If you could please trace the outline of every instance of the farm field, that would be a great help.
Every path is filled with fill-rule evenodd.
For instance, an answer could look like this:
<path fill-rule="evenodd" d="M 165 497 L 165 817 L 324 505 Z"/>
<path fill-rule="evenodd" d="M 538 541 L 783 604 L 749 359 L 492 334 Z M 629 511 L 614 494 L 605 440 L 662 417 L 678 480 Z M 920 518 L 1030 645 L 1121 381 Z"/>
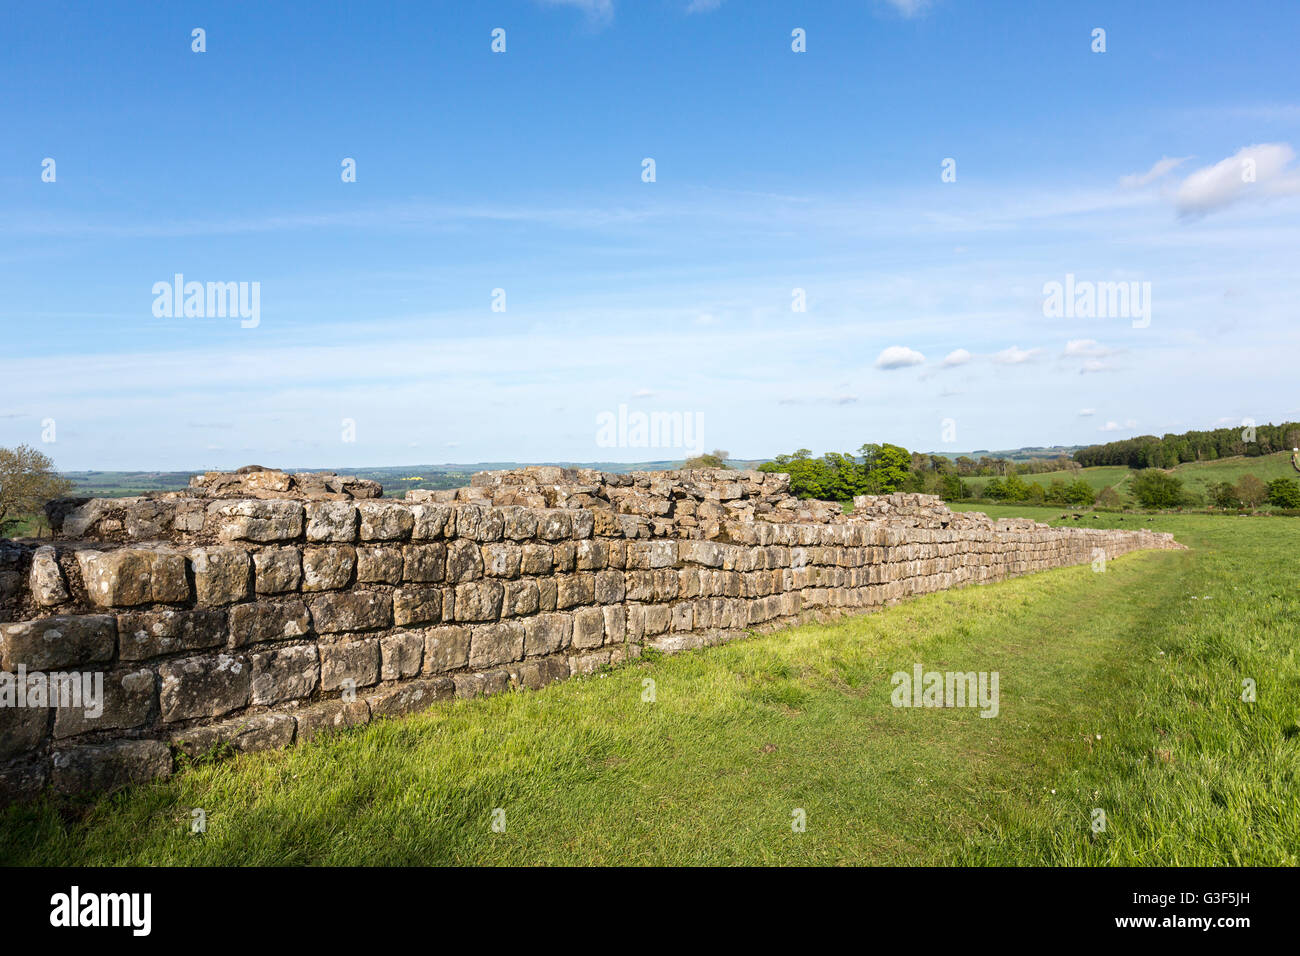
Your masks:
<path fill-rule="evenodd" d="M 799 627 L 696 652 L 645 660 L 536 691 L 463 701 L 282 751 L 193 766 L 170 779 L 96 800 L 0 810 L 0 862 L 11 864 L 795 864 L 1296 865 L 1300 844 L 1300 739 L 1294 691 L 1300 680 L 1300 595 L 1294 579 L 1300 520 L 1268 517 L 1097 514 L 1070 524 L 1172 531 L 1190 550 L 1138 553 L 1108 562 L 1102 574 L 1085 565 L 931 595 L 837 623 Z M 918 663 L 936 669 L 1000 673 L 1000 714 L 985 720 L 977 709 L 897 709 L 890 703 L 890 675 Z M 967 509 L 1060 521 L 1061 508 L 981 506 Z M 207 833 L 189 833 L 195 807 L 207 813 Z M 1255 703 L 1240 699 L 1247 677 L 1258 683 Z M 1107 814 L 1104 833 L 1091 829 L 1097 808 Z M 791 829 L 796 811 L 806 814 L 806 833 Z"/>

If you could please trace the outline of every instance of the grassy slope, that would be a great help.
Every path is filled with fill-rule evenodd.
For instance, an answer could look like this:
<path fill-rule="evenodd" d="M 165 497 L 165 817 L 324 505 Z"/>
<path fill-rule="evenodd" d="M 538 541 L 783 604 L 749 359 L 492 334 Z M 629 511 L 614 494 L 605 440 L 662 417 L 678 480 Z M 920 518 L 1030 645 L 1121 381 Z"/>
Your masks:
<path fill-rule="evenodd" d="M 1300 522 L 1288 519 L 1161 515 L 1146 526 L 1175 531 L 1194 550 L 1126 555 L 1098 575 L 1085 565 L 927 597 L 829 626 L 810 626 L 633 666 L 531 692 L 456 704 L 277 753 L 192 768 L 172 779 L 86 805 L 80 817 L 48 805 L 0 812 L 0 863 L 853 863 L 1291 863 L 1300 844 L 1296 623 L 1300 605 L 1290 569 L 1300 545 Z M 888 675 L 917 663 L 943 670 L 999 670 L 1002 715 L 985 720 L 974 710 L 894 709 Z M 1094 806 L 1108 811 L 1109 830 L 1095 839 L 1088 828 Z M 207 835 L 188 835 L 191 807 L 208 814 Z M 1259 680 L 1258 703 L 1238 700 L 1243 675 Z M 807 812 L 807 833 L 791 832 L 793 809 Z M 506 832 L 491 832 L 491 812 L 506 809 Z M 642 702 L 645 679 L 656 681 L 657 701 Z M 1107 514 L 1091 523 L 1132 527 Z"/>
<path fill-rule="evenodd" d="M 1208 462 L 1192 462 L 1180 464 L 1172 472 L 1182 480 L 1186 489 L 1203 493 L 1210 484 L 1226 481 L 1235 484 L 1245 473 L 1253 474 L 1265 483 L 1279 477 L 1299 477 L 1290 463 L 1290 452 L 1284 452 L 1271 455 L 1255 457 L 1237 457 Z M 1124 466 L 1100 466 L 1073 472 L 1063 471 L 1021 476 L 1027 482 L 1036 482 L 1045 487 L 1055 478 L 1068 482 L 1080 476 L 1098 491 L 1108 486 L 1114 486 L 1123 495 L 1127 480 L 1134 473 Z M 984 476 L 963 479 L 974 496 L 982 493 L 984 486 L 993 478 Z"/>
<path fill-rule="evenodd" d="M 1046 488 L 1052 480 L 1058 479 L 1068 483 L 1082 477 L 1096 491 L 1124 480 L 1130 472 L 1128 468 L 1121 466 L 1104 466 L 1093 468 L 1087 468 L 1076 471 L 1058 471 L 1032 475 L 1021 476 L 1025 482 L 1036 482 Z M 985 485 L 992 480 L 993 476 L 981 476 L 962 479 L 975 495 L 981 493 Z"/>

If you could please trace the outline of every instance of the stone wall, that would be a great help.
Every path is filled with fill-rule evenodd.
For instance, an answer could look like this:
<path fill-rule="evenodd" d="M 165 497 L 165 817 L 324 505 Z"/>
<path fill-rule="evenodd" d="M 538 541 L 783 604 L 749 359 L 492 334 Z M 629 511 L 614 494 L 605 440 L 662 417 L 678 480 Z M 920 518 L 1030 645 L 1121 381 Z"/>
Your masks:
<path fill-rule="evenodd" d="M 951 512 L 936 498 L 912 494 L 857 499 L 853 513 L 791 498 L 785 476 L 745 472 L 676 472 L 618 475 L 563 469 L 484 473 L 456 492 L 409 492 L 406 501 L 379 498 L 375 484 L 331 475 L 296 475 L 255 468 L 195 478 L 189 491 L 123 499 L 63 500 L 49 507 L 55 541 L 0 544 L 0 675 L 33 706 L 0 706 L 0 799 L 26 798 L 48 787 L 64 793 L 103 789 L 172 773 L 175 753 L 202 754 L 219 745 L 242 752 L 275 748 L 331 730 L 417 710 L 439 700 L 534 687 L 637 657 L 647 647 L 670 652 L 724 641 L 754 630 L 872 609 L 916 594 L 989 581 L 1146 548 L 1180 548 L 1167 533 L 1072 529 Z M 91 717 L 69 699 L 39 699 L 39 676 L 58 673 L 103 675 L 103 713 Z"/>

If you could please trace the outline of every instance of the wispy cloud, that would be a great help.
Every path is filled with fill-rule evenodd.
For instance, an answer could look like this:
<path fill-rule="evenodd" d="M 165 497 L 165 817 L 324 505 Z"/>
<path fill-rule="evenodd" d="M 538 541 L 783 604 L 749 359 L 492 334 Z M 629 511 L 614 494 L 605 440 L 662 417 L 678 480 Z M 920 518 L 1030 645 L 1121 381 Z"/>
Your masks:
<path fill-rule="evenodd" d="M 1244 147 L 1231 157 L 1192 173 L 1181 183 L 1176 196 L 1177 211 L 1180 217 L 1202 216 L 1248 199 L 1260 200 L 1277 196 L 1300 194 L 1300 175 L 1288 168 L 1295 156 L 1294 149 L 1287 143 L 1268 143 Z"/>
<path fill-rule="evenodd" d="M 609 22 L 613 18 L 614 10 L 613 0 L 540 0 L 544 5 L 553 6 L 565 6 L 577 8 L 586 14 L 587 18 L 593 23 L 602 24 Z"/>
<path fill-rule="evenodd" d="M 931 0 L 885 0 L 888 4 L 904 17 L 911 18 L 919 15 L 929 8 Z"/>
<path fill-rule="evenodd" d="M 1023 364 L 1034 361 L 1043 355 L 1042 348 L 1022 349 L 1018 346 L 1012 346 L 995 354 L 992 359 L 996 364 L 1009 365 Z"/>
<path fill-rule="evenodd" d="M 1166 157 L 1158 161 L 1148 170 L 1144 173 L 1123 176 L 1120 180 L 1120 185 L 1126 188 L 1136 188 L 1144 186 L 1162 177 L 1172 170 L 1186 161 L 1189 157 L 1172 158 Z"/>

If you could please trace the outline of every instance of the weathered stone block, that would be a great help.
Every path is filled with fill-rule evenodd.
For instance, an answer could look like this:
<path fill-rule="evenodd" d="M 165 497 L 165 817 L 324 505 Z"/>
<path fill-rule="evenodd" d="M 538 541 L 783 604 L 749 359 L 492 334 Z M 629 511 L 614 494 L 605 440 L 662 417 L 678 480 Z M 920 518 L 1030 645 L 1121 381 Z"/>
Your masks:
<path fill-rule="evenodd" d="M 335 691 L 345 687 L 345 681 L 351 681 L 353 687 L 365 687 L 377 683 L 379 672 L 379 644 L 374 639 L 335 644 L 324 644 L 319 647 L 321 663 L 321 692 Z"/>
<path fill-rule="evenodd" d="M 408 505 L 379 501 L 363 501 L 358 506 L 361 522 L 360 536 L 363 541 L 398 541 L 410 539 L 414 526 L 414 518 Z"/>
<path fill-rule="evenodd" d="M 322 634 L 349 631 L 362 631 L 388 627 L 393 624 L 393 601 L 390 593 L 357 590 L 353 591 L 325 593 L 312 597 L 310 606 L 315 629 Z"/>
<path fill-rule="evenodd" d="M 455 685 L 452 677 L 437 677 L 410 681 L 383 689 L 379 693 L 369 696 L 367 700 L 373 717 L 392 717 L 413 713 L 426 708 L 438 700 L 450 700 L 455 694 Z"/>
<path fill-rule="evenodd" d="M 504 594 L 502 584 L 495 580 L 470 581 L 456 586 L 455 593 L 455 620 L 467 622 L 492 621 L 500 617 Z"/>
<path fill-rule="evenodd" d="M 506 670 L 502 669 L 486 673 L 458 674 L 454 675 L 455 695 L 459 698 L 470 698 L 481 695 L 485 696 L 503 692 L 509 690 L 510 676 Z"/>
<path fill-rule="evenodd" d="M 320 680 L 320 665 L 318 649 L 315 645 L 295 645 L 251 654 L 252 678 L 252 704 L 267 705 L 310 696 L 315 690 Z"/>
<path fill-rule="evenodd" d="M 43 607 L 53 607 L 68 600 L 69 595 L 63 573 L 58 563 L 56 549 L 47 545 L 37 548 L 33 554 L 32 563 L 29 575 L 29 586 L 32 595 L 37 604 Z"/>
<path fill-rule="evenodd" d="M 251 587 L 251 560 L 248 552 L 240 548 L 226 547 L 205 547 L 191 550 L 189 556 L 193 571 L 196 599 L 199 604 L 213 606 L 233 603 L 249 598 Z"/>
<path fill-rule="evenodd" d="M 413 522 L 411 537 L 413 541 L 422 541 L 437 540 L 449 535 L 453 531 L 449 526 L 452 522 L 452 510 L 450 506 L 438 504 L 419 504 L 410 506 Z"/>
<path fill-rule="evenodd" d="M 251 696 L 251 672 L 244 657 L 220 654 L 210 657 L 196 657 L 166 661 L 158 666 L 161 679 L 160 706 L 162 720 L 169 722 L 201 717 L 217 717 L 247 705 Z"/>
<path fill-rule="evenodd" d="M 524 574 L 537 575 L 550 574 L 553 568 L 553 548 L 549 545 L 529 542 L 522 545 L 521 570 Z"/>
<path fill-rule="evenodd" d="M 624 572 L 613 569 L 606 569 L 596 573 L 594 583 L 594 598 L 596 603 L 605 605 L 622 603 L 625 599 L 625 591 Z"/>
<path fill-rule="evenodd" d="M 0 673 L 0 761 L 31 751 L 43 742 L 48 732 L 50 707 L 44 705 L 32 706 L 41 678 L 37 676 L 27 677 L 24 686 L 20 686 L 16 674 Z M 45 704 L 49 703 L 48 696 L 45 696 Z"/>
<path fill-rule="evenodd" d="M 453 584 L 476 579 L 482 577 L 484 568 L 479 546 L 470 540 L 458 539 L 448 545 L 446 556 L 446 581 Z"/>
<path fill-rule="evenodd" d="M 594 599 L 595 574 L 587 572 L 581 572 L 573 574 L 560 575 L 555 578 L 557 589 L 556 607 L 563 609 L 593 603 Z"/>
<path fill-rule="evenodd" d="M 606 643 L 621 643 L 626 640 L 627 632 L 627 609 L 623 604 L 604 606 L 602 609 Z"/>
<path fill-rule="evenodd" d="M 357 572 L 357 583 L 379 583 L 396 584 L 402 581 L 403 559 L 401 548 L 394 546 L 363 545 L 356 548 Z"/>
<path fill-rule="evenodd" d="M 573 631 L 573 616 L 563 613 L 545 613 L 523 620 L 525 631 L 525 649 L 527 656 L 531 657 L 551 654 L 568 647 L 571 642 Z"/>
<path fill-rule="evenodd" d="M 578 610 L 574 614 L 572 645 L 575 649 L 588 649 L 601 646 L 604 642 L 604 617 L 602 609 L 597 607 L 589 607 Z"/>
<path fill-rule="evenodd" d="M 174 766 L 169 748 L 163 742 L 154 740 L 125 740 L 102 745 L 73 747 L 55 751 L 53 755 L 51 781 L 55 789 L 67 795 L 93 791 L 105 791 L 170 775 Z"/>
<path fill-rule="evenodd" d="M 513 578 L 518 576 L 520 569 L 522 551 L 519 545 L 513 542 L 504 542 L 499 542 L 484 544 L 481 549 L 484 572 L 487 576 L 506 578 Z"/>
<path fill-rule="evenodd" d="M 258 551 L 254 556 L 256 590 L 258 594 L 274 594 L 295 591 L 300 587 L 302 576 L 302 554 L 297 548 L 271 548 Z"/>
<path fill-rule="evenodd" d="M 172 608 L 153 611 L 136 611 L 119 613 L 116 618 L 119 656 L 122 661 L 135 661 L 178 652 L 208 649 L 225 644 L 227 640 L 227 620 L 226 611 L 215 609 L 176 610 Z"/>
<path fill-rule="evenodd" d="M 304 506 L 298 501 L 249 499 L 228 502 L 218 501 L 209 506 L 209 521 L 213 523 L 217 536 L 224 541 L 242 540 L 262 543 L 295 540 L 304 533 Z"/>
<path fill-rule="evenodd" d="M 303 601 L 297 597 L 277 601 L 267 600 L 233 606 L 228 610 L 231 647 L 239 647 L 269 641 L 278 641 L 304 637 L 312 630 L 312 617 Z"/>
<path fill-rule="evenodd" d="M 89 598 L 100 607 L 124 607 L 150 603 L 177 603 L 187 601 L 190 595 L 184 557 L 176 553 L 134 548 L 125 548 L 114 551 L 78 551 L 77 558 Z"/>
<path fill-rule="evenodd" d="M 573 512 L 556 509 L 549 509 L 539 513 L 538 522 L 537 537 L 549 541 L 556 541 L 566 539 L 572 536 L 573 530 Z"/>
<path fill-rule="evenodd" d="M 446 546 L 440 542 L 436 544 L 409 545 L 403 546 L 403 561 L 402 580 L 409 582 L 439 582 L 444 580 L 446 567 Z"/>
<path fill-rule="evenodd" d="M 502 617 L 524 616 L 535 613 L 539 608 L 539 593 L 536 581 L 528 579 L 519 579 L 504 582 Z"/>
<path fill-rule="evenodd" d="M 480 542 L 497 541 L 503 539 L 505 520 L 501 509 L 473 505 L 457 505 L 455 509 L 455 529 L 458 537 L 472 541 Z"/>
<path fill-rule="evenodd" d="M 351 582 L 353 570 L 356 563 L 356 550 L 350 546 L 343 545 L 304 549 L 302 558 L 303 580 L 303 591 L 320 591 L 344 588 Z"/>
<path fill-rule="evenodd" d="M 442 591 L 434 587 L 402 587 L 393 592 L 393 612 L 394 622 L 398 627 L 425 623 L 436 623 L 442 619 Z"/>
<path fill-rule="evenodd" d="M 470 643 L 470 629 L 454 625 L 425 629 L 424 634 L 425 643 L 423 669 L 425 674 L 434 674 L 461 668 L 467 665 Z"/>
<path fill-rule="evenodd" d="M 219 747 L 228 747 L 243 754 L 280 749 L 289 746 L 293 741 L 296 729 L 295 717 L 289 715 L 268 713 L 243 716 L 217 724 L 191 727 L 172 735 L 172 742 L 181 751 L 193 757 L 199 757 Z"/>
<path fill-rule="evenodd" d="M 294 713 L 297 723 L 297 738 L 303 741 L 310 740 L 322 734 L 336 732 L 350 727 L 366 725 L 370 719 L 369 706 L 363 698 L 349 701 L 340 699 L 325 701 Z"/>
<path fill-rule="evenodd" d="M 102 676 L 103 697 L 95 708 L 90 708 L 81 674 L 72 675 L 83 685 L 75 690 L 70 685 L 55 713 L 54 736 L 58 739 L 92 731 L 135 728 L 144 725 L 152 715 L 156 694 L 156 682 L 154 673 L 148 669 L 110 671 Z"/>
<path fill-rule="evenodd" d="M 410 631 L 385 636 L 380 639 L 381 663 L 380 677 L 383 681 L 399 680 L 416 676 L 420 673 L 423 655 L 425 639 L 424 633 L 420 631 Z"/>
<path fill-rule="evenodd" d="M 532 538 L 536 533 L 538 521 L 536 513 L 529 509 L 521 507 L 508 507 L 501 509 L 504 520 L 504 536 L 510 539 L 520 541 Z"/>
<path fill-rule="evenodd" d="M 355 505 L 344 501 L 309 502 L 306 506 L 306 537 L 309 542 L 351 543 L 357 540 L 359 514 Z"/>
<path fill-rule="evenodd" d="M 480 625 L 471 628 L 471 636 L 469 666 L 477 668 L 489 667 L 514 661 L 524 657 L 525 629 L 523 623 L 516 621 L 504 621 L 497 623 Z"/>
<path fill-rule="evenodd" d="M 116 633 L 116 623 L 113 615 L 62 615 L 0 625 L 0 668 L 13 673 L 21 663 L 29 671 L 45 671 L 109 660 L 112 656 Z"/>
<path fill-rule="evenodd" d="M 557 656 L 535 660 L 531 660 L 509 665 L 506 670 L 512 682 L 518 686 L 532 690 L 537 690 L 550 683 L 566 679 L 570 676 L 569 663 L 566 658 Z"/>

